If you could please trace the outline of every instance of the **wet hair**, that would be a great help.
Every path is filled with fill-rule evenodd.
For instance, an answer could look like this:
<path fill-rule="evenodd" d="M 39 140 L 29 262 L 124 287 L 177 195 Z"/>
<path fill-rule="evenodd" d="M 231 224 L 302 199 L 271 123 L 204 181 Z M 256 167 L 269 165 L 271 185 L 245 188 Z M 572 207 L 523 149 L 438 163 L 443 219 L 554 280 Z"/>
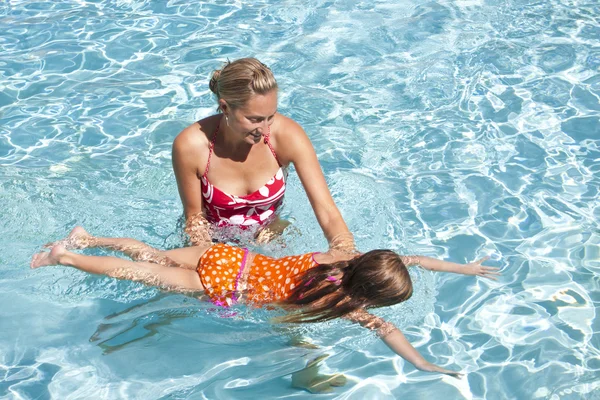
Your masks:
<path fill-rule="evenodd" d="M 222 99 L 226 101 L 230 107 L 237 108 L 244 105 L 255 95 L 264 95 L 273 90 L 277 89 L 277 83 L 271 70 L 265 65 L 255 58 L 243 58 L 230 62 L 228 61 L 222 69 L 213 71 L 209 86 L 211 91 L 216 95 L 217 99 Z"/>
<path fill-rule="evenodd" d="M 412 282 L 407 269 L 399 256 L 391 250 L 373 250 L 348 261 L 344 261 L 330 264 L 322 264 L 306 271 L 287 299 L 281 302 L 285 305 L 291 305 L 300 306 L 300 310 L 279 318 L 279 322 L 292 323 L 317 322 L 325 321 L 341 317 L 356 310 L 380 307 L 393 305 L 407 300 L 411 297 L 413 290 Z"/>

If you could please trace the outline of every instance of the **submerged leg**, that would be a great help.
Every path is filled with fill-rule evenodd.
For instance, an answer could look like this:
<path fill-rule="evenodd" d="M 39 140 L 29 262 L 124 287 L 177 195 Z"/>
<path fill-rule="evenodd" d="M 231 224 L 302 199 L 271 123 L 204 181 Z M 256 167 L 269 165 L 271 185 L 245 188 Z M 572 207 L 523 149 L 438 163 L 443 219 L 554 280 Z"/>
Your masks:
<path fill-rule="evenodd" d="M 110 238 L 96 237 L 88 233 L 83 227 L 77 226 L 70 233 L 66 238 L 57 242 L 49 243 L 44 247 L 53 247 L 59 244 L 63 245 L 67 249 L 104 248 L 124 253 L 135 261 L 146 261 L 170 267 L 188 267 L 188 264 L 195 264 L 198 260 L 187 263 L 188 259 L 180 256 L 180 260 L 176 261 L 167 255 L 167 253 L 154 248 L 138 240 L 130 238 Z"/>
<path fill-rule="evenodd" d="M 155 286 L 167 289 L 174 289 L 186 291 L 202 291 L 204 288 L 197 273 L 191 270 L 180 268 L 172 268 L 148 262 L 136 262 L 108 256 L 87 256 L 68 251 L 64 246 L 59 244 L 53 247 L 51 251 L 38 253 L 33 256 L 30 265 L 32 269 L 52 265 L 61 265 L 70 266 L 90 273 L 104 275 L 124 280 L 138 281 L 150 286 Z"/>
<path fill-rule="evenodd" d="M 209 245 L 205 246 L 197 246 L 174 249 L 166 251 L 162 251 L 161 254 L 173 261 L 177 263 L 181 268 L 191 269 L 195 270 L 197 268 L 199 259 L 210 246 Z"/>
<path fill-rule="evenodd" d="M 320 393 L 331 392 L 334 387 L 344 386 L 347 382 L 347 378 L 341 374 L 325 375 L 319 374 L 320 361 L 321 362 L 330 355 L 325 354 L 309 362 L 305 368 L 292 374 L 292 387 L 304 389 L 312 393 Z"/>

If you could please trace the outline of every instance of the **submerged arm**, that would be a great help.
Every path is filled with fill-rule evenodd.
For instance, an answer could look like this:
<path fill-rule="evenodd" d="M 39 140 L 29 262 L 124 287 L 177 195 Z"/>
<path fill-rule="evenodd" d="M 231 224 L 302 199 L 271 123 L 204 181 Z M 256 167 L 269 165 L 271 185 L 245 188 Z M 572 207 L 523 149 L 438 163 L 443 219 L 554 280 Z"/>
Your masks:
<path fill-rule="evenodd" d="M 212 244 L 212 226 L 209 221 L 205 218 L 204 213 L 200 212 L 201 213 L 196 213 L 186 217 L 184 232 L 189 236 L 191 244 L 194 246 L 204 246 Z"/>
<path fill-rule="evenodd" d="M 184 231 L 189 236 L 191 244 L 197 246 L 201 246 L 211 242 L 211 235 L 210 224 L 206 219 L 203 210 L 201 188 L 199 176 L 205 172 L 198 170 L 198 164 L 204 165 L 206 157 L 201 151 L 205 144 L 198 139 L 203 136 L 194 131 L 196 128 L 193 124 L 180 133 L 174 141 L 172 149 L 172 163 L 180 197 L 184 210 L 185 224 Z"/>
<path fill-rule="evenodd" d="M 490 257 L 485 257 L 479 260 L 466 264 L 460 264 L 441 260 L 425 256 L 401 256 L 402 261 L 406 266 L 419 265 L 428 270 L 440 272 L 447 272 L 468 275 L 475 275 L 485 277 L 493 280 L 497 280 L 496 276 L 500 275 L 499 268 L 484 266 L 481 264 Z"/>
<path fill-rule="evenodd" d="M 428 372 L 437 372 L 456 377 L 461 375 L 459 372 L 450 370 L 440 367 L 425 360 L 421 354 L 413 347 L 400 330 L 390 323 L 377 316 L 371 314 L 364 310 L 357 310 L 347 315 L 345 318 L 357 323 L 366 328 L 376 331 L 378 335 L 382 340 L 390 349 L 420 370 Z"/>
<path fill-rule="evenodd" d="M 329 244 L 331 250 L 352 253 L 356 252 L 354 239 L 333 199 L 320 165 L 315 151 L 308 137 L 302 128 L 292 120 L 285 119 L 285 140 L 278 143 L 278 153 L 283 163 L 293 163 L 320 226 Z"/>

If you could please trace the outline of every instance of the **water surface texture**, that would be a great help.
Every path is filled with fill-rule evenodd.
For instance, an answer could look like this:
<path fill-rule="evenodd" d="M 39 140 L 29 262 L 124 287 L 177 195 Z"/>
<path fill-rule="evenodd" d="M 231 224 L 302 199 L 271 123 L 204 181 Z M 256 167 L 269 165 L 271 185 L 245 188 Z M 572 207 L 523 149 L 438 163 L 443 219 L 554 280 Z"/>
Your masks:
<path fill-rule="evenodd" d="M 318 355 L 329 353 L 323 371 L 345 373 L 350 383 L 321 398 L 360 399 L 600 399 L 600 369 L 598 308 L 600 277 L 599 185 L 600 155 L 600 5 L 596 0 L 324 1 L 218 1 L 212 2 L 107 0 L 43 2 L 13 0 L 0 2 L 0 234 L 4 248 L 0 258 L 0 397 L 19 399 L 204 399 L 309 398 L 309 393 L 290 388 L 290 374 Z M 268 323 L 269 312 L 240 309 L 224 312 L 190 298 L 57 267 L 28 270 L 29 258 L 44 242 L 62 237 L 77 223 L 98 235 L 132 236 L 159 247 L 177 245 L 176 222 L 182 211 L 170 162 L 170 143 L 183 127 L 215 111 L 215 102 L 208 89 L 208 76 L 226 60 L 255 55 L 272 68 L 280 85 L 280 112 L 297 120 L 312 139 L 333 194 L 361 249 L 387 248 L 464 262 L 489 254 L 504 273 L 499 282 L 413 271 L 417 290 L 409 303 L 379 311 L 400 326 L 427 360 L 466 372 L 461 380 L 416 371 L 364 330 L 341 321 L 302 329 L 322 350 L 289 347 L 286 335 Z M 293 169 L 283 215 L 295 222 L 283 238 L 288 247 L 273 243 L 265 250 L 277 254 L 326 249 L 326 243 Z"/>

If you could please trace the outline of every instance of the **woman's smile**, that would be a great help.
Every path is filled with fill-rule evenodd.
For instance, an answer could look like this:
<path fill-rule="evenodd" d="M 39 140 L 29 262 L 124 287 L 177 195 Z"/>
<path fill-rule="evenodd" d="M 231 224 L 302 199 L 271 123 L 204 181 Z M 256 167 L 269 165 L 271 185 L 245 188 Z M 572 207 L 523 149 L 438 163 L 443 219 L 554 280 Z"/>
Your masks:
<path fill-rule="evenodd" d="M 248 134 L 257 144 L 259 140 L 260 142 L 261 137 L 263 136 L 261 132 L 257 131 L 251 131 L 253 132 L 249 132 Z"/>

